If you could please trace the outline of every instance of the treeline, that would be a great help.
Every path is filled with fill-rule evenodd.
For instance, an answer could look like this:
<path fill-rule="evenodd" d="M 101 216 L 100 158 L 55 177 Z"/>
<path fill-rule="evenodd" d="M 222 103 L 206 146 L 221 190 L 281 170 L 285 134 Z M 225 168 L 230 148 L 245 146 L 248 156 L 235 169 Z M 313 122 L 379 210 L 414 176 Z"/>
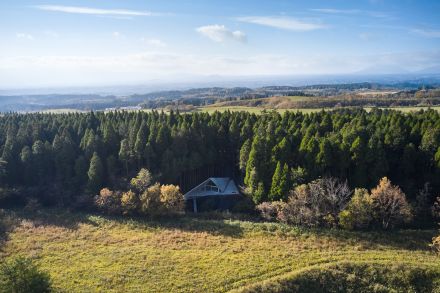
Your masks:
<path fill-rule="evenodd" d="M 418 98 L 404 98 L 394 97 L 394 95 L 384 96 L 368 97 L 357 95 L 352 95 L 348 94 L 348 95 L 324 98 L 312 98 L 309 100 L 297 101 L 293 101 L 283 106 L 287 108 L 323 108 L 346 107 L 398 107 L 421 106 L 435 106 L 440 105 L 440 97 L 420 99 Z"/>
<path fill-rule="evenodd" d="M 307 114 L 288 112 L 282 115 L 275 112 L 258 115 L 245 112 L 235 113 L 228 112 L 181 114 L 173 112 L 168 114 L 156 112 L 130 112 L 51 114 L 7 114 L 0 117 L 0 181 L 3 197 L 18 199 L 22 196 L 37 198 L 43 203 L 65 205 L 75 201 L 78 196 L 84 194 L 96 195 L 102 187 L 121 189 L 143 167 L 158 175 L 158 181 L 166 184 L 177 184 L 182 173 L 208 166 L 231 166 L 240 170 L 242 176 L 236 180 L 245 184 L 256 202 L 285 199 L 292 186 L 326 176 L 347 179 L 349 186 L 372 188 L 384 175 L 401 187 L 411 202 L 426 182 L 430 182 L 433 194 L 438 194 L 440 190 L 440 117 L 438 112 L 432 110 L 406 114 L 400 112 L 375 109 L 368 113 L 359 109 Z"/>

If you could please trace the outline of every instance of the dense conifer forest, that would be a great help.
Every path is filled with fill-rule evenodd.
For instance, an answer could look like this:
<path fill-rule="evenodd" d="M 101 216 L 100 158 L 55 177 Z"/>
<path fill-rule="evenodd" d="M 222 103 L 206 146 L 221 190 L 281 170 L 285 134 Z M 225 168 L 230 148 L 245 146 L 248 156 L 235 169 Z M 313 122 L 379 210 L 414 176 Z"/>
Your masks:
<path fill-rule="evenodd" d="M 203 113 L 182 114 L 174 112 L 167 114 L 160 112 L 100 112 L 61 114 L 6 114 L 0 117 L 0 180 L 3 201 L 10 202 L 32 197 L 44 204 L 71 205 L 82 195 L 96 195 L 103 186 L 116 188 L 123 185 L 142 168 L 148 168 L 160 182 L 182 185 L 184 191 L 192 187 L 205 176 L 226 173 L 247 188 L 256 203 L 275 200 L 285 200 L 291 187 L 322 177 L 335 177 L 348 182 L 351 187 L 373 188 L 384 175 L 402 188 L 410 201 L 414 200 L 419 189 L 428 181 L 433 194 L 440 192 L 440 114 L 436 111 L 430 110 L 406 114 L 396 111 L 374 109 L 370 112 L 360 110 L 341 110 L 308 114 L 289 112 L 282 114 L 271 112 L 257 115 L 245 112 Z"/>

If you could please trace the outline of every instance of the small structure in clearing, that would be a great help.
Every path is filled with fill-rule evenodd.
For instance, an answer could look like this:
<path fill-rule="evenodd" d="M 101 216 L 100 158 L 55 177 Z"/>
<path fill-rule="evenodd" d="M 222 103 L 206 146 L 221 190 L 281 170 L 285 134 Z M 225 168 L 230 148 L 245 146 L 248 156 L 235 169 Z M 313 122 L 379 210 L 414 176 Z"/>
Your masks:
<path fill-rule="evenodd" d="M 236 201 L 240 197 L 240 193 L 234 181 L 230 178 L 225 178 L 211 177 L 206 180 L 185 194 L 184 198 L 187 203 L 187 207 L 192 205 L 192 209 L 196 214 L 198 211 L 198 203 L 210 207 L 206 209 L 222 210 L 226 210 L 231 208 Z"/>

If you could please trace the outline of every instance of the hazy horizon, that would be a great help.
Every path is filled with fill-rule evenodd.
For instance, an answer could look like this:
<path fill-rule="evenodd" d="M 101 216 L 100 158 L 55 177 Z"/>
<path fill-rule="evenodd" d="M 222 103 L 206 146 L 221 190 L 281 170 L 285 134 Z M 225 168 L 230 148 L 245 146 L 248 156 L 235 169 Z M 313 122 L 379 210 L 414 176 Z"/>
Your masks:
<path fill-rule="evenodd" d="M 334 77 L 352 74 L 356 77 L 387 74 L 418 75 L 440 72 L 440 20 L 437 15 L 440 8 L 440 1 L 392 1 L 378 0 L 348 1 L 310 1 L 304 2 L 280 1 L 261 2 L 249 1 L 142 1 L 112 1 L 98 2 L 57 0 L 49 2 L 30 0 L 0 2 L 0 29 L 3 39 L 0 45 L 0 89 L 14 89 L 119 86 L 158 84 L 201 83 L 242 81 L 248 79 L 266 79 L 282 77 Z"/>

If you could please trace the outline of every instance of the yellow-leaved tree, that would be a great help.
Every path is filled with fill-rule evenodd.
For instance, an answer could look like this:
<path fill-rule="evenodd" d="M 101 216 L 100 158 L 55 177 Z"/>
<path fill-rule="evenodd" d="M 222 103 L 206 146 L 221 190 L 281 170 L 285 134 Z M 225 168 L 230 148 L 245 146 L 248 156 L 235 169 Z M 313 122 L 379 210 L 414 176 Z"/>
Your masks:
<path fill-rule="evenodd" d="M 403 223 L 411 221 L 412 217 L 411 208 L 406 199 L 406 196 L 398 186 L 392 185 L 391 181 L 386 177 L 383 177 L 376 188 L 371 191 L 371 198 L 373 207 L 374 217 L 384 229 L 388 229 Z"/>

